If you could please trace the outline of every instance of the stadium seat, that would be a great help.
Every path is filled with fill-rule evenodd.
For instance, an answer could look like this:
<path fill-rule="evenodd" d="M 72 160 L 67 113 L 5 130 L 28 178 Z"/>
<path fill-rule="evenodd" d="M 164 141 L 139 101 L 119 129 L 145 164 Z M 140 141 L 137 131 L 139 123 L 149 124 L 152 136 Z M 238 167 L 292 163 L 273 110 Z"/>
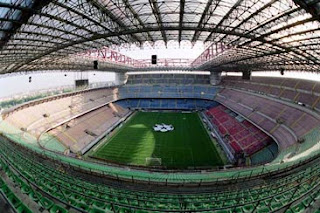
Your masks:
<path fill-rule="evenodd" d="M 8 161 L 24 174 L 29 175 L 37 175 L 36 182 L 42 190 L 47 192 L 74 208 L 79 208 L 89 212 L 96 212 L 113 211 L 111 203 L 119 204 L 114 206 L 118 212 L 137 212 L 138 208 L 142 212 L 152 209 L 160 212 L 164 210 L 176 210 L 187 209 L 191 211 L 196 211 L 201 209 L 213 212 L 234 212 L 232 211 L 247 213 L 252 212 L 254 208 L 258 212 L 276 211 L 289 203 L 294 193 L 293 199 L 299 199 L 311 190 L 317 186 L 314 182 L 308 184 L 307 180 L 319 180 L 319 176 L 320 170 L 308 168 L 297 173 L 266 184 L 264 187 L 255 189 L 223 192 L 201 193 L 196 195 L 192 194 L 185 194 L 182 196 L 168 193 L 158 194 L 120 189 L 116 187 L 105 186 L 98 184 L 86 182 L 80 178 L 74 178 L 63 172 L 55 169 L 54 167 L 36 161 L 32 158 L 28 158 L 28 154 L 12 148 L 8 143 L 0 143 L 0 157 L 8 156 Z M 55 206 L 56 204 L 52 200 L 42 196 L 37 192 L 28 189 L 23 177 L 19 178 L 7 168 L 7 175 L 23 190 L 28 194 L 31 199 L 39 203 L 39 205 L 51 212 L 59 211 L 66 212 L 65 210 Z M 303 198 L 300 206 L 291 207 L 292 211 L 299 211 L 306 208 L 311 202 L 320 196 L 315 193 L 311 195 Z M 6 189 L 4 182 L 0 180 L 1 190 L 10 195 L 13 193 Z M 296 180 L 301 181 L 296 191 Z M 130 206 L 130 208 L 122 208 L 120 205 Z M 57 190 L 58 186 L 63 190 Z M 312 167 L 317 168 L 317 164 Z M 82 191 L 86 191 L 85 195 Z"/>
<path fill-rule="evenodd" d="M 306 208 L 305 207 L 303 204 L 304 203 L 298 203 L 298 204 L 292 207 L 291 209 L 293 213 L 300 213 L 304 212 Z"/>
<path fill-rule="evenodd" d="M 48 210 L 54 205 L 54 202 L 49 199 L 45 197 L 41 197 L 43 198 L 40 198 L 39 202 L 38 200 L 39 205 Z"/>
<path fill-rule="evenodd" d="M 218 131 L 222 137 L 228 135 L 229 137 L 225 140 L 232 148 L 231 152 L 239 153 L 245 153 L 249 156 L 251 156 L 270 144 L 264 142 L 273 140 L 251 123 L 247 121 L 239 122 L 236 118 L 238 115 L 229 110 L 229 111 L 224 107 L 220 105 L 207 110 L 206 114 L 214 117 L 211 120 L 212 124 Z M 262 160 L 256 159 L 256 156 L 252 162 L 257 164 L 269 162 L 273 159 L 273 155 L 269 154 L 272 155 L 268 158 L 262 158 Z M 260 137 L 257 139 L 257 135 Z"/>
<path fill-rule="evenodd" d="M 32 211 L 23 204 L 19 205 L 16 209 L 17 213 L 32 213 Z M 57 213 L 59 212 L 54 212 Z"/>
<path fill-rule="evenodd" d="M 68 210 L 60 206 L 60 205 L 55 204 L 50 208 L 49 212 L 52 213 L 67 213 L 68 211 Z"/>
<path fill-rule="evenodd" d="M 29 195 L 30 199 L 36 202 L 38 202 L 41 198 L 42 197 L 40 193 L 35 191 L 30 191 Z"/>
<path fill-rule="evenodd" d="M 7 198 L 13 207 L 17 208 L 22 202 L 21 201 L 14 193 L 12 193 L 8 195 Z"/>

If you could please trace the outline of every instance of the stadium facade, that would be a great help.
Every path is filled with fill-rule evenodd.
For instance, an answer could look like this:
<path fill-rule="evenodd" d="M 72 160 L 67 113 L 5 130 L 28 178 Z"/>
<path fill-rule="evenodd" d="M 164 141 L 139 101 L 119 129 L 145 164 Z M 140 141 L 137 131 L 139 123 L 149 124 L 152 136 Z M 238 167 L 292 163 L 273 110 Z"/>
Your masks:
<path fill-rule="evenodd" d="M 258 71 L 280 72 L 282 76 L 293 71 L 308 72 L 319 72 L 320 65 L 319 46 L 320 2 L 316 0 L 234 0 L 230 1 L 212 0 L 166 0 L 162 1 L 148 0 L 0 0 L 0 75 L 4 77 L 17 74 L 21 75 L 33 72 L 62 72 L 75 71 L 81 73 L 92 71 L 114 72 L 117 76 L 114 83 L 92 84 L 82 76 L 74 80 L 77 87 L 52 94 L 2 102 L 0 125 L 0 212 L 88 212 L 92 213 L 107 212 L 214 212 L 225 213 L 284 212 L 289 213 L 320 212 L 320 82 L 295 78 L 256 77 L 251 74 Z M 143 56 L 146 45 L 152 49 L 159 44 L 165 49 L 175 41 L 183 52 L 184 45 L 195 46 L 200 43 L 206 48 L 197 58 L 172 57 L 136 59 L 127 55 L 133 47 L 140 49 Z M 228 72 L 238 72 L 242 76 L 229 76 Z M 32 76 L 27 79 L 32 84 Z"/>

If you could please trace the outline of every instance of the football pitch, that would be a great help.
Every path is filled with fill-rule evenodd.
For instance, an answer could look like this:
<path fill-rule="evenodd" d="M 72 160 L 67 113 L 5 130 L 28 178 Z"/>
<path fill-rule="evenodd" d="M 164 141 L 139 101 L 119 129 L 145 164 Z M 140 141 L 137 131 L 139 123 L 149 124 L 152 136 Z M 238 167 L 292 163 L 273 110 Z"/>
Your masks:
<path fill-rule="evenodd" d="M 117 162 L 123 164 L 146 166 L 154 165 L 153 163 L 160 163 L 145 159 L 152 158 L 161 159 L 161 165 L 170 168 L 185 169 L 189 167 L 207 167 L 220 166 L 224 164 L 214 145 L 204 127 L 197 113 L 149 112 L 138 112 L 129 120 L 110 138 L 102 142 L 93 153 L 90 156 L 112 162 Z M 173 125 L 174 130 L 169 132 L 157 132 L 152 129 L 154 125 L 163 123 Z"/>

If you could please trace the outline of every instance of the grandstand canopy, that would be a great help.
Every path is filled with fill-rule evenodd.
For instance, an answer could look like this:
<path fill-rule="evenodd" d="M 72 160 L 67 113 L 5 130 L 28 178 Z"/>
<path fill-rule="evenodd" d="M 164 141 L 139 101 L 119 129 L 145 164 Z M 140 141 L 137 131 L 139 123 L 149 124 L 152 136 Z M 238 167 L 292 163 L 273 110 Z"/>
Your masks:
<path fill-rule="evenodd" d="M 35 70 L 79 69 L 88 70 L 93 68 L 91 63 L 93 58 L 88 52 L 107 48 L 113 50 L 129 47 L 133 44 L 141 47 L 146 41 L 151 44 L 161 41 L 166 45 L 170 45 L 170 41 L 188 41 L 193 44 L 200 41 L 205 42 L 212 54 L 207 58 L 208 52 L 203 55 L 205 59 L 190 64 L 188 69 L 195 70 L 239 71 L 244 69 L 259 70 L 276 70 L 280 69 L 314 71 L 319 70 L 320 35 L 319 20 L 319 0 L 308 1 L 298 0 L 164 0 L 160 1 L 150 0 L 0 0 L 0 73 L 17 72 Z M 125 58 L 128 63 L 123 63 L 123 56 L 108 61 L 102 53 L 96 55 L 101 61 L 100 70 L 134 71 L 144 68 L 143 62 Z M 204 61 L 209 62 L 204 65 Z"/>

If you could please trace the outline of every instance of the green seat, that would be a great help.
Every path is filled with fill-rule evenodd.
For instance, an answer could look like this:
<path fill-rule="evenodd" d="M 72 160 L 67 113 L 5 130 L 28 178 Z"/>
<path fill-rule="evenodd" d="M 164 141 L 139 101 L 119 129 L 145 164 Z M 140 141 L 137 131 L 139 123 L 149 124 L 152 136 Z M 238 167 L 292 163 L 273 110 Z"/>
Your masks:
<path fill-rule="evenodd" d="M 213 211 L 216 213 L 232 213 L 232 210 L 215 210 L 217 211 Z"/>
<path fill-rule="evenodd" d="M 269 208 L 270 207 L 264 206 L 257 208 L 257 211 L 255 212 L 260 213 L 267 213 L 271 212 Z"/>
<path fill-rule="evenodd" d="M 101 197 L 101 198 L 107 201 L 110 201 L 110 195 L 106 194 L 102 194 Z"/>
<path fill-rule="evenodd" d="M 21 192 L 25 194 L 29 194 L 31 190 L 31 187 L 23 183 L 21 187 Z"/>
<path fill-rule="evenodd" d="M 26 185 L 19 177 L 15 177 L 15 183 L 21 187 L 25 185 Z"/>
<path fill-rule="evenodd" d="M 61 189 L 61 190 L 65 197 L 70 197 L 72 195 L 72 191 L 71 193 L 70 191 L 65 189 Z"/>
<path fill-rule="evenodd" d="M 320 200 L 320 191 L 316 192 L 313 194 L 315 200 Z"/>
<path fill-rule="evenodd" d="M 290 209 L 289 209 L 284 212 L 286 213 L 292 213 L 294 212 Z"/>
<path fill-rule="evenodd" d="M 222 207 L 223 206 L 223 202 L 221 201 L 217 201 L 213 202 L 214 207 L 217 208 Z"/>
<path fill-rule="evenodd" d="M 237 208 L 233 211 L 236 213 L 243 213 L 244 212 L 242 207 L 235 207 Z"/>
<path fill-rule="evenodd" d="M 64 200 L 65 198 L 65 197 L 62 193 L 58 192 L 55 192 L 51 194 L 56 198 L 61 199 L 59 200 Z"/>
<path fill-rule="evenodd" d="M 139 202 L 136 200 L 130 200 L 130 205 L 133 206 L 139 206 Z"/>
<path fill-rule="evenodd" d="M 226 200 L 224 204 L 225 207 L 229 206 L 233 206 L 237 204 L 238 203 L 234 200 Z"/>
<path fill-rule="evenodd" d="M 105 211 L 101 209 L 95 208 L 90 208 L 89 213 L 105 213 Z"/>
<path fill-rule="evenodd" d="M 103 202 L 98 201 L 94 201 L 92 204 L 93 207 L 95 208 L 104 209 L 106 206 L 107 205 Z"/>
<path fill-rule="evenodd" d="M 148 213 L 148 211 L 140 210 L 136 210 L 135 213 Z"/>
<path fill-rule="evenodd" d="M 115 207 L 116 211 L 118 208 L 118 211 L 116 212 L 121 213 L 130 213 L 134 211 L 129 208 L 121 207 Z"/>
<path fill-rule="evenodd" d="M 70 198 L 71 198 L 78 201 L 82 200 L 84 198 L 82 196 L 74 193 L 72 193 L 71 195 L 70 193 Z"/>
<path fill-rule="evenodd" d="M 60 205 L 55 204 L 51 207 L 49 212 L 52 213 L 67 213 L 68 211 L 68 210 L 60 206 Z"/>
<path fill-rule="evenodd" d="M 274 201 L 279 202 L 280 202 L 286 197 L 283 195 L 278 195 L 274 197 Z"/>
<path fill-rule="evenodd" d="M 166 209 L 168 208 L 166 204 L 162 203 L 159 203 L 155 205 L 155 208 L 158 209 L 163 209 L 161 210 Z M 196 209 L 196 208 L 195 207 L 195 209 Z"/>
<path fill-rule="evenodd" d="M 244 213 L 248 213 L 253 211 L 254 210 L 254 206 L 251 204 L 247 204 L 249 205 L 244 205 L 246 206 L 242 207 Z"/>
<path fill-rule="evenodd" d="M 30 180 L 33 180 L 33 176 L 27 171 L 23 171 L 23 175 L 27 177 L 29 181 Z"/>
<path fill-rule="evenodd" d="M 282 207 L 283 206 L 281 202 L 279 201 L 274 201 L 270 204 L 272 205 L 270 206 L 273 211 Z"/>
<path fill-rule="evenodd" d="M 10 188 L 6 185 L 3 185 L 0 190 L 6 195 L 7 198 L 12 192 Z"/>
<path fill-rule="evenodd" d="M 113 211 L 113 208 L 111 204 L 106 204 L 105 208 L 103 208 L 109 211 Z"/>
<path fill-rule="evenodd" d="M 75 206 L 86 211 L 88 211 L 89 210 L 89 206 L 83 203 L 77 203 Z"/>
<path fill-rule="evenodd" d="M 1 177 L 0 179 L 0 187 L 2 187 L 5 183 L 3 179 Z"/>
<path fill-rule="evenodd" d="M 39 203 L 38 201 L 39 205 L 48 210 L 49 209 L 53 206 L 54 202 L 51 200 L 45 197 L 42 197 L 39 201 Z"/>
<path fill-rule="evenodd" d="M 29 194 L 30 199 L 32 199 L 32 200 L 37 202 L 38 201 L 40 200 L 42 196 L 39 192 L 33 191 L 32 190 Z"/>
<path fill-rule="evenodd" d="M 92 191 L 90 191 L 86 192 L 87 195 L 93 197 L 99 197 L 99 193 L 96 193 Z"/>
<path fill-rule="evenodd" d="M 50 192 L 57 192 L 58 191 L 58 187 L 52 183 L 50 183 L 44 182 L 45 186 L 49 189 Z"/>
<path fill-rule="evenodd" d="M 313 201 L 312 197 L 309 196 L 303 200 L 303 203 L 305 207 L 310 207 L 308 206 L 312 205 Z"/>
<path fill-rule="evenodd" d="M 16 212 L 19 213 L 32 213 L 32 212 L 29 208 L 22 204 L 23 205 L 20 205 L 17 209 L 16 207 Z"/>
<path fill-rule="evenodd" d="M 7 195 L 7 198 L 12 205 L 13 206 L 16 208 L 22 203 L 20 199 L 18 197 L 17 198 L 15 194 L 11 193 L 8 197 Z"/>
<path fill-rule="evenodd" d="M 88 198 L 83 197 L 81 200 L 81 202 L 89 206 L 93 203 L 93 200 Z"/>
<path fill-rule="evenodd" d="M 295 213 L 300 213 L 304 212 L 305 208 L 306 207 L 302 204 L 304 203 L 300 203 L 291 208 L 291 210 Z"/>

